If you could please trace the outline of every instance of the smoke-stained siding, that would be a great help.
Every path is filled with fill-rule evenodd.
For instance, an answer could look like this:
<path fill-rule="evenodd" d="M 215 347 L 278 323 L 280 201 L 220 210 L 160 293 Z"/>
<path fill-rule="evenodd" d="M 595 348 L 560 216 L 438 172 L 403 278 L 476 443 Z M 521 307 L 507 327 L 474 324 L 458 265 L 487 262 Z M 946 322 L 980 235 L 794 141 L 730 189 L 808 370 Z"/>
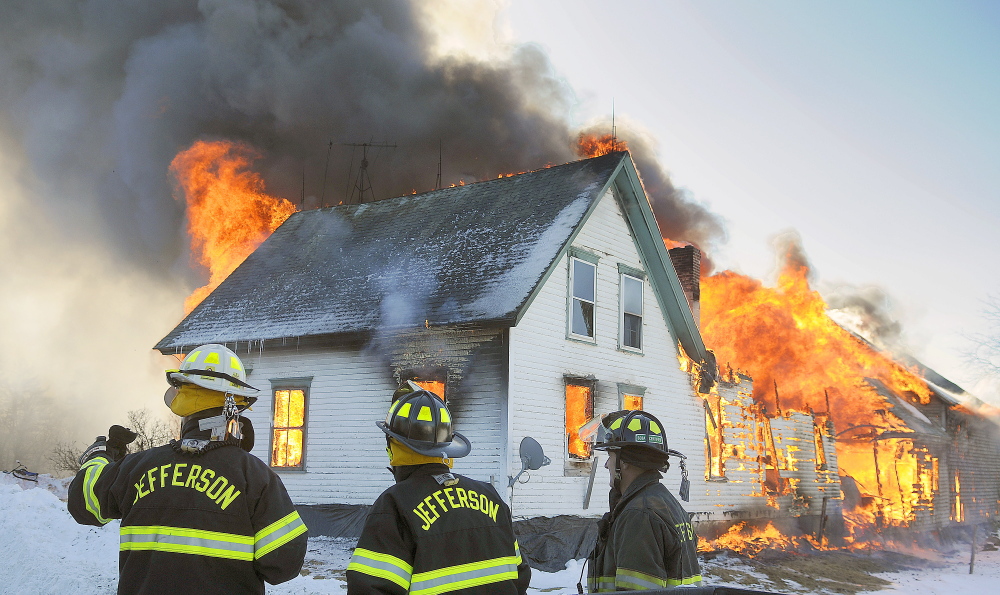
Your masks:
<path fill-rule="evenodd" d="M 455 471 L 481 481 L 492 482 L 502 495 L 506 481 L 501 463 L 506 449 L 506 387 L 504 379 L 507 361 L 506 328 L 465 329 L 431 328 L 415 330 L 400 334 L 386 342 L 391 345 L 389 356 L 393 370 L 418 369 L 422 367 L 447 369 L 448 381 L 446 389 L 448 406 L 453 416 L 455 430 L 466 436 L 472 442 L 472 451 L 469 456 L 455 460 Z"/>
<path fill-rule="evenodd" d="M 638 270 L 644 265 L 613 191 L 607 192 L 573 241 L 573 246 L 599 256 L 595 324 L 596 344 L 567 339 L 568 256 L 563 256 L 517 326 L 510 330 L 510 387 L 511 445 L 517 445 L 523 436 L 532 436 L 540 442 L 553 464 L 532 472 L 530 482 L 515 487 L 513 512 L 519 516 L 568 514 L 599 515 L 607 510 L 608 474 L 602 467 L 596 476 L 589 510 L 582 509 L 590 465 L 566 462 L 564 377 L 569 376 L 596 378 L 595 415 L 619 409 L 618 382 L 645 388 L 644 407 L 664 422 L 670 446 L 690 456 L 695 468 L 702 457 L 704 429 L 700 403 L 696 402 L 688 375 L 679 369 L 675 340 L 658 305 L 647 275 L 643 298 L 643 354 L 619 350 L 619 263 Z M 704 481 L 692 472 L 692 502 L 686 506 L 690 512 L 707 506 Z M 663 481 L 675 494 L 681 477 L 676 462 Z M 513 473 L 521 466 L 513 447 L 507 461 Z M 603 464 L 607 456 L 600 452 L 599 466 Z"/>

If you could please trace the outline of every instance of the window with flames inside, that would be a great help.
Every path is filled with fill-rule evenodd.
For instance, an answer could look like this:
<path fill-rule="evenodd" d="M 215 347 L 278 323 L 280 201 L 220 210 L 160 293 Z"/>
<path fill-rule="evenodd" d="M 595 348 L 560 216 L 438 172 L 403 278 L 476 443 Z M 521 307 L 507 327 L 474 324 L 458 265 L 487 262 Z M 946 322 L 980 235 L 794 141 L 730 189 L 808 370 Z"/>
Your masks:
<path fill-rule="evenodd" d="M 566 406 L 565 411 L 565 427 L 567 439 L 567 454 L 569 459 L 579 461 L 590 460 L 592 452 L 592 445 L 581 438 L 580 433 L 580 428 L 594 417 L 594 406 L 593 381 L 567 379 L 565 387 Z"/>
<path fill-rule="evenodd" d="M 274 389 L 274 404 L 272 426 L 271 466 L 279 468 L 299 469 L 303 467 L 304 438 L 305 426 L 305 408 L 307 395 L 305 388 Z"/>
<path fill-rule="evenodd" d="M 445 380 L 431 379 L 412 378 L 413 382 L 422 388 L 436 395 L 443 401 L 447 402 L 445 391 Z"/>

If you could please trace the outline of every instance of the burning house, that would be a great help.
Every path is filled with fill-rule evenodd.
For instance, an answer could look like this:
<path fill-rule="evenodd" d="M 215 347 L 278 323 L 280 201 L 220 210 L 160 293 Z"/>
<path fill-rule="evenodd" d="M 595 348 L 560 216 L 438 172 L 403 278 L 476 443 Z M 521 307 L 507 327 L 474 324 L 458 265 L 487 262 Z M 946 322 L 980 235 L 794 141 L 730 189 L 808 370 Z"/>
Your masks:
<path fill-rule="evenodd" d="M 282 475 L 292 497 L 302 504 L 369 504 L 392 480 L 384 470 L 383 436 L 373 423 L 384 416 L 392 391 L 403 380 L 412 379 L 438 393 L 450 404 L 457 427 L 475 443 L 472 455 L 460 462 L 461 471 L 505 490 L 508 480 L 521 466 L 514 446 L 525 436 L 534 436 L 554 463 L 532 473 L 530 489 L 519 489 L 515 506 L 518 515 L 593 514 L 604 505 L 585 503 L 594 457 L 590 444 L 579 438 L 579 427 L 598 415 L 625 407 L 643 407 L 661 416 L 668 425 L 671 446 L 698 458 L 703 449 L 704 413 L 689 376 L 678 366 L 678 346 L 706 371 L 702 383 L 711 384 L 711 363 L 629 155 L 620 152 L 515 176 L 382 201 L 295 213 L 155 347 L 164 353 L 183 353 L 204 342 L 222 342 L 249 356 L 249 380 L 268 392 L 250 414 L 259 436 L 255 453 Z M 692 489 L 697 506 L 710 507 L 703 490 Z"/>
<path fill-rule="evenodd" d="M 411 379 L 447 400 L 458 429 L 473 441 L 473 454 L 458 463 L 458 471 L 497 486 L 519 517 L 598 516 L 606 510 L 601 463 L 580 429 L 603 414 L 626 407 L 647 409 L 665 422 L 670 446 L 686 454 L 691 483 L 689 509 L 703 537 L 726 540 L 747 525 L 773 525 L 778 535 L 812 535 L 814 540 L 842 540 L 863 527 L 940 526 L 996 511 L 998 455 L 993 426 L 898 364 L 880 356 L 850 374 L 839 368 L 862 343 L 843 329 L 816 354 L 793 336 L 779 337 L 744 322 L 778 319 L 799 307 L 809 315 L 789 323 L 793 330 L 834 324 L 791 270 L 784 287 L 802 290 L 793 307 L 769 303 L 758 287 L 725 273 L 702 278 L 698 248 L 674 243 L 668 252 L 629 153 L 616 153 L 497 179 L 374 202 L 295 212 L 155 347 L 165 354 L 182 354 L 205 342 L 225 343 L 245 357 L 249 381 L 265 393 L 249 415 L 258 431 L 254 453 L 279 473 L 296 503 L 329 507 L 367 505 L 393 481 L 385 469 L 384 437 L 373 423 L 385 415 L 393 389 Z M 553 464 L 531 472 L 530 482 L 509 492 L 508 481 L 522 467 L 515 446 L 527 435 L 538 440 Z M 676 463 L 663 481 L 675 489 L 681 474 Z"/>

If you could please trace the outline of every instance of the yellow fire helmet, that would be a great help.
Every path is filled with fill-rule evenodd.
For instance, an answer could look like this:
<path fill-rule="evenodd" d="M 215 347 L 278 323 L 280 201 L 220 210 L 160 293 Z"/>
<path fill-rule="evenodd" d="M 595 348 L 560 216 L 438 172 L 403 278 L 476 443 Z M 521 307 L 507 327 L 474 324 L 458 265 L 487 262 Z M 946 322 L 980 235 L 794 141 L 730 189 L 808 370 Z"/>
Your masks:
<path fill-rule="evenodd" d="M 167 379 L 172 387 L 179 388 L 184 384 L 193 384 L 207 389 L 244 397 L 254 397 L 260 390 L 245 382 L 246 372 L 240 359 L 233 351 L 222 345 L 216 344 L 206 344 L 195 349 L 186 356 L 179 370 L 166 370 Z"/>

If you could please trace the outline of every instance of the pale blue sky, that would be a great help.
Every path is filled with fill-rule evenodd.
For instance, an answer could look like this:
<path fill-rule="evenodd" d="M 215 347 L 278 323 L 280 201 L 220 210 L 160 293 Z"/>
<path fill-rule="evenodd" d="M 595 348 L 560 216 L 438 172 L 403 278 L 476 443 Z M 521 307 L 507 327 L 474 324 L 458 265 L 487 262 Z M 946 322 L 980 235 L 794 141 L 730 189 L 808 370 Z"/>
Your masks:
<path fill-rule="evenodd" d="M 881 286 L 893 299 L 913 353 L 949 377 L 972 388 L 975 377 L 962 367 L 959 351 L 968 346 L 962 334 L 977 330 L 982 302 L 989 294 L 1000 294 L 1000 198 L 1000 2 L 595 2 L 548 2 L 513 0 L 499 16 L 516 40 L 540 44 L 579 96 L 575 117 L 580 123 L 609 114 L 613 98 L 618 116 L 645 127 L 659 143 L 659 157 L 677 183 L 726 219 L 730 241 L 715 256 L 722 266 L 763 278 L 773 270 L 772 236 L 788 229 L 797 229 L 821 282 Z"/>

